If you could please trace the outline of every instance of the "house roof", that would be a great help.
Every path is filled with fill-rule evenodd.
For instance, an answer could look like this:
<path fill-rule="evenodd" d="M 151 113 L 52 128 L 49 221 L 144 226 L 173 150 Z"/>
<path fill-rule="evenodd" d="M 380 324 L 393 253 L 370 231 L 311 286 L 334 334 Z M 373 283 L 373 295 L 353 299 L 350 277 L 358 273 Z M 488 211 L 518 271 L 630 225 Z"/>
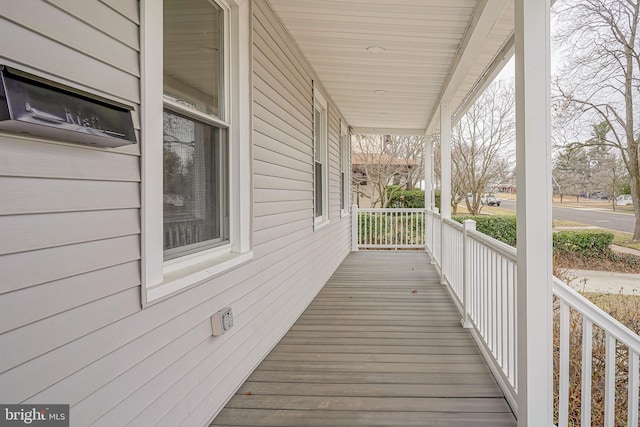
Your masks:
<path fill-rule="evenodd" d="M 449 103 L 452 115 L 457 116 L 496 75 L 512 54 L 514 21 L 513 0 L 268 0 L 316 72 L 327 93 L 357 133 L 420 134 L 438 127 L 438 107 L 441 100 Z"/>

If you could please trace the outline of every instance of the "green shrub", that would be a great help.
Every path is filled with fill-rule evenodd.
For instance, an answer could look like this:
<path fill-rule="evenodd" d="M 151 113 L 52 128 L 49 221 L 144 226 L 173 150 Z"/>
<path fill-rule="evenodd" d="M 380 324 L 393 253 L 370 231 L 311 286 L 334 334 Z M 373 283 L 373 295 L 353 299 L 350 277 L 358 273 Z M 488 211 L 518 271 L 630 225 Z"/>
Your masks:
<path fill-rule="evenodd" d="M 563 254 L 574 253 L 580 254 L 586 257 L 607 256 L 610 254 L 610 246 L 614 237 L 613 233 L 600 231 L 561 231 L 553 234 L 553 242 L 554 252 Z"/>
<path fill-rule="evenodd" d="M 394 208 L 424 208 L 424 191 L 419 189 L 409 190 L 402 189 L 397 186 L 389 186 L 387 189 L 387 194 L 389 197 L 389 207 Z"/>
<path fill-rule="evenodd" d="M 516 246 L 516 216 L 478 216 L 462 215 L 451 218 L 461 223 L 468 218 L 476 221 L 476 229 L 481 232 L 487 235 L 514 247 Z"/>

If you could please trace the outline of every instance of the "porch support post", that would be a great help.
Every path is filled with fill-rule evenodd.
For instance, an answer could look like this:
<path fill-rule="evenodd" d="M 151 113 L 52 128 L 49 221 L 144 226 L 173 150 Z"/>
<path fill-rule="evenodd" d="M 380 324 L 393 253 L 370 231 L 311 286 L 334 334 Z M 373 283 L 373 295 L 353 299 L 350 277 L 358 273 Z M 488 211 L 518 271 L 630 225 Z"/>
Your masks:
<path fill-rule="evenodd" d="M 425 135 L 424 140 L 424 172 L 425 208 L 430 210 L 433 208 L 432 204 L 433 182 L 433 142 L 430 135 Z"/>
<path fill-rule="evenodd" d="M 463 221 L 463 295 L 462 299 L 463 313 L 463 317 L 461 321 L 463 328 L 472 328 L 471 318 L 469 313 L 470 307 L 469 300 L 470 296 L 471 276 L 471 241 L 467 233 L 472 230 L 476 231 L 476 221 L 469 219 Z"/>
<path fill-rule="evenodd" d="M 517 293 L 518 419 L 518 427 L 541 426 L 551 426 L 553 421 L 552 304 L 552 213 L 550 123 L 550 0 L 515 0 L 515 47 L 516 115 L 517 209 L 518 216 L 517 227 Z"/>
<path fill-rule="evenodd" d="M 433 143 L 431 135 L 424 135 L 424 150 L 423 154 L 424 158 L 424 199 L 425 215 L 424 219 L 426 236 L 424 240 L 425 244 L 425 250 L 429 253 L 433 255 L 433 246 L 429 244 L 432 240 L 433 228 L 426 211 L 433 209 L 432 201 L 433 185 Z"/>
<path fill-rule="evenodd" d="M 441 240 L 440 251 L 441 283 L 446 284 L 445 268 L 446 258 L 446 247 L 445 218 L 451 218 L 451 122 L 450 107 L 448 103 L 440 103 L 440 118 L 441 142 L 440 146 L 441 166 L 441 189 L 440 204 L 441 220 Z"/>
<path fill-rule="evenodd" d="M 352 214 L 352 251 L 359 251 L 359 217 L 358 206 L 354 204 L 352 207 L 351 216 Z"/>

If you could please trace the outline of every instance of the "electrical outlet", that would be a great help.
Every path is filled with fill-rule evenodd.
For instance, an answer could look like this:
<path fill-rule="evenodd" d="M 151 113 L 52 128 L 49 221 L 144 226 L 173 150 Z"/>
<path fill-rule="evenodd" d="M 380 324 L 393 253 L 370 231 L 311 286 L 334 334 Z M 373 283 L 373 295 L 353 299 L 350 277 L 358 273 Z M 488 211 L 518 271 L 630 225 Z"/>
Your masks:
<path fill-rule="evenodd" d="M 232 310 L 229 306 L 215 313 L 211 318 L 211 321 L 213 333 L 214 336 L 219 336 L 224 334 L 225 332 L 233 327 L 233 315 Z"/>

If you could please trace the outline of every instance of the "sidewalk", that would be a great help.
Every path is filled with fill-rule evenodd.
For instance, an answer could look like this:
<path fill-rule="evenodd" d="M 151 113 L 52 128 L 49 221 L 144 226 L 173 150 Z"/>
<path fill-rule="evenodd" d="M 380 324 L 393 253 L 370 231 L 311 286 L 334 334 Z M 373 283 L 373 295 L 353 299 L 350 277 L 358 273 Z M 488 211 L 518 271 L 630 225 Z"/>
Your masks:
<path fill-rule="evenodd" d="M 620 273 L 586 270 L 577 270 L 571 269 L 567 272 L 576 279 L 572 280 L 571 285 L 581 291 L 603 293 L 620 293 L 628 295 L 640 295 L 640 274 L 626 273 Z"/>

